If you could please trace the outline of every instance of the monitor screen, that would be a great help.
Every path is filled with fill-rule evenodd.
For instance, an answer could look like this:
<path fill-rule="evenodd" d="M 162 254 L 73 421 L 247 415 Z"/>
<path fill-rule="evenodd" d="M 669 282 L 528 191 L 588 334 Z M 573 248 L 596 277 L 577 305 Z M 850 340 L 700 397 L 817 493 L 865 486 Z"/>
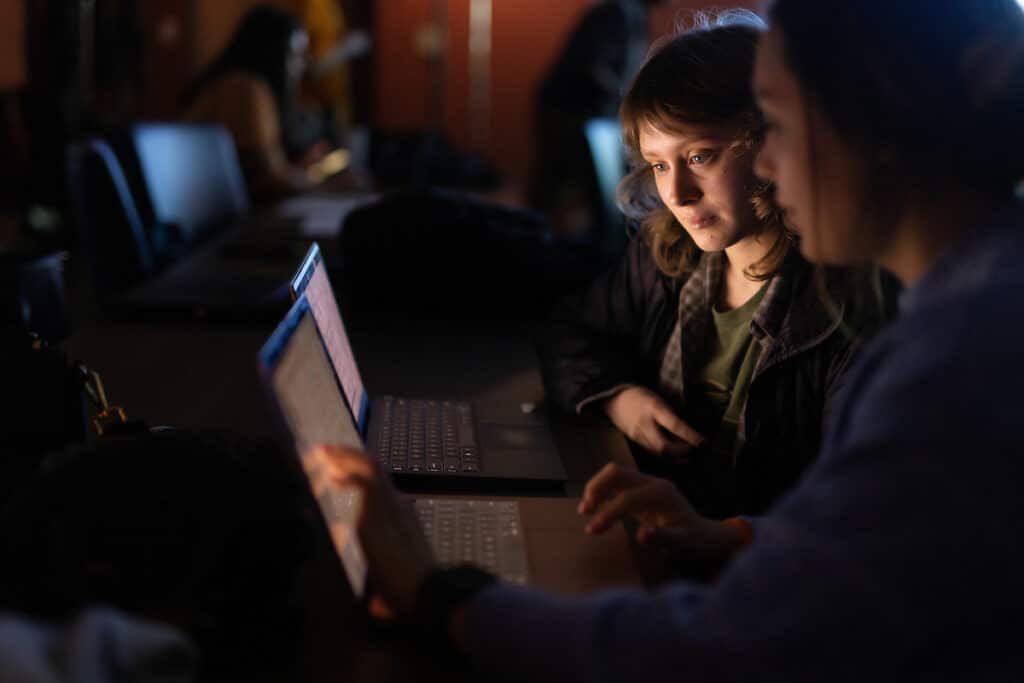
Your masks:
<path fill-rule="evenodd" d="M 366 577 L 366 559 L 357 537 L 355 525 L 360 503 L 359 491 L 339 487 L 330 480 L 328 465 L 312 447 L 318 444 L 337 444 L 362 449 L 362 440 L 337 384 L 315 324 L 305 299 L 300 299 L 289 316 L 265 347 L 261 357 L 269 369 L 271 388 L 294 440 L 296 450 L 353 591 L 358 597 L 363 594 Z"/>
<path fill-rule="evenodd" d="M 159 222 L 178 225 L 185 240 L 191 241 L 201 237 L 206 233 L 221 227 L 249 209 L 248 198 L 232 138 L 223 127 L 210 125 L 161 124 L 144 124 L 133 128 L 133 141 L 156 218 Z"/>
<path fill-rule="evenodd" d="M 360 433 L 366 434 L 369 401 L 339 309 L 319 251 L 318 245 L 314 243 L 292 281 L 293 292 L 296 297 L 305 294 L 328 353 L 332 365 L 344 392 L 347 401 L 356 417 Z"/>

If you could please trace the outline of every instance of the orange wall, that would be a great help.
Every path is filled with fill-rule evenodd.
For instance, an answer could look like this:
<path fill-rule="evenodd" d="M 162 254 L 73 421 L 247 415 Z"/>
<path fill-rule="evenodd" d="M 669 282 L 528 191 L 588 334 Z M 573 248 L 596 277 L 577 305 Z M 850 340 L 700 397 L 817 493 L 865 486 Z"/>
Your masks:
<path fill-rule="evenodd" d="M 492 0 L 493 13 L 492 34 L 490 137 L 483 149 L 474 150 L 485 155 L 516 183 L 523 183 L 528 172 L 532 153 L 531 113 L 534 89 L 580 16 L 595 0 Z M 405 130 L 421 128 L 428 124 L 427 99 L 429 84 L 427 61 L 414 50 L 415 33 L 431 20 L 432 0 L 383 0 L 375 3 L 373 87 L 375 91 L 372 123 L 383 128 Z M 469 148 L 468 79 L 468 21 L 470 0 L 447 0 L 447 29 L 443 119 L 443 128 L 458 146 Z M 699 0 L 671 0 L 652 15 L 652 35 L 661 35 L 689 17 L 692 10 L 706 8 L 710 3 Z M 729 5 L 756 8 L 760 0 L 733 0 Z"/>
<path fill-rule="evenodd" d="M 9 90 L 16 89 L 23 85 L 26 77 L 25 50 L 25 9 L 24 0 L 3 0 L 0 4 L 0 90 Z"/>

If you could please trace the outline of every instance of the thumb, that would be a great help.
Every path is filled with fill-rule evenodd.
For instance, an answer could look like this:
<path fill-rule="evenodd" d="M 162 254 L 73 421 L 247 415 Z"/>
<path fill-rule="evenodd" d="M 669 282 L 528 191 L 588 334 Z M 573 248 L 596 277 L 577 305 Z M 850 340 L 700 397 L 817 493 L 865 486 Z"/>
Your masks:
<path fill-rule="evenodd" d="M 637 531 L 637 541 L 643 545 L 658 549 L 670 555 L 677 555 L 693 544 L 693 534 L 691 530 L 683 527 L 670 527 L 649 525 L 645 524 L 639 527 Z"/>

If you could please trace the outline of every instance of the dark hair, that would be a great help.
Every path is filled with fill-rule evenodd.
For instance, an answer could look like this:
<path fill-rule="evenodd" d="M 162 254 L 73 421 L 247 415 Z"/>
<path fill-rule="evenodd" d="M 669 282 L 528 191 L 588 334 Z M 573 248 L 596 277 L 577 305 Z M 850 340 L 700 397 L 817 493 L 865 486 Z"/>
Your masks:
<path fill-rule="evenodd" d="M 623 141 L 631 157 L 631 170 L 618 186 L 619 205 L 627 216 L 641 221 L 658 267 L 668 276 L 679 277 L 691 269 L 699 256 L 699 249 L 658 196 L 650 166 L 643 161 L 639 149 L 639 131 L 646 123 L 666 131 L 679 130 L 683 125 L 732 125 L 737 131 L 736 144 L 755 153 L 762 140 L 761 118 L 750 88 L 757 43 L 764 24 L 754 13 L 743 10 L 732 10 L 718 14 L 697 13 L 694 26 L 656 45 L 628 88 L 620 108 Z M 746 274 L 754 279 L 768 279 L 782 263 L 790 242 L 779 211 L 772 200 L 769 185 L 760 183 L 752 190 L 751 201 L 765 231 L 777 231 L 779 236 L 767 255 Z"/>
<path fill-rule="evenodd" d="M 1024 174 L 1024 12 L 1014 0 L 867 0 L 832 2 L 821 0 L 775 0 L 768 9 L 772 23 L 781 30 L 785 60 L 807 97 L 815 102 L 840 135 L 871 158 L 875 185 L 883 187 L 890 180 L 924 191 L 936 180 L 953 178 L 974 190 L 1004 198 Z"/>
<path fill-rule="evenodd" d="M 302 24 L 288 12 L 269 5 L 258 5 L 245 14 L 227 45 L 217 58 L 206 67 L 185 91 L 183 101 L 186 105 L 191 103 L 204 88 L 233 71 L 243 71 L 262 79 L 268 84 L 273 95 L 280 120 L 280 127 L 286 149 L 293 153 L 297 146 L 289 137 L 294 127 L 294 120 L 297 115 L 295 103 L 296 93 L 292 91 L 287 72 L 287 60 L 293 36 L 304 28 Z"/>

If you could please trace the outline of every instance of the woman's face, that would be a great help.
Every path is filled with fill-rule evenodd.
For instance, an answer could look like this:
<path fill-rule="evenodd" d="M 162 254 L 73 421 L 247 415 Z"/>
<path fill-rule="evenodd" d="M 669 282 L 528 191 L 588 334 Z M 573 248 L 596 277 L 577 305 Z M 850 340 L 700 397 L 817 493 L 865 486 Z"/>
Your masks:
<path fill-rule="evenodd" d="M 861 262 L 877 256 L 880 248 L 877 226 L 865 225 L 867 165 L 854 148 L 842 139 L 815 104 L 804 97 L 798 83 L 784 62 L 782 35 L 774 28 L 763 36 L 759 46 L 754 73 L 754 92 L 765 119 L 765 139 L 754 165 L 757 175 L 776 184 L 776 202 L 785 211 L 787 224 L 801 236 L 800 247 L 804 256 L 814 262 L 839 265 Z"/>
<path fill-rule="evenodd" d="M 750 199 L 757 181 L 752 169 L 752 152 L 736 142 L 736 131 L 730 127 L 687 126 L 678 132 L 665 132 L 646 123 L 639 128 L 640 154 L 649 165 L 661 200 L 702 251 L 720 251 L 748 237 L 755 236 L 761 227 Z"/>

